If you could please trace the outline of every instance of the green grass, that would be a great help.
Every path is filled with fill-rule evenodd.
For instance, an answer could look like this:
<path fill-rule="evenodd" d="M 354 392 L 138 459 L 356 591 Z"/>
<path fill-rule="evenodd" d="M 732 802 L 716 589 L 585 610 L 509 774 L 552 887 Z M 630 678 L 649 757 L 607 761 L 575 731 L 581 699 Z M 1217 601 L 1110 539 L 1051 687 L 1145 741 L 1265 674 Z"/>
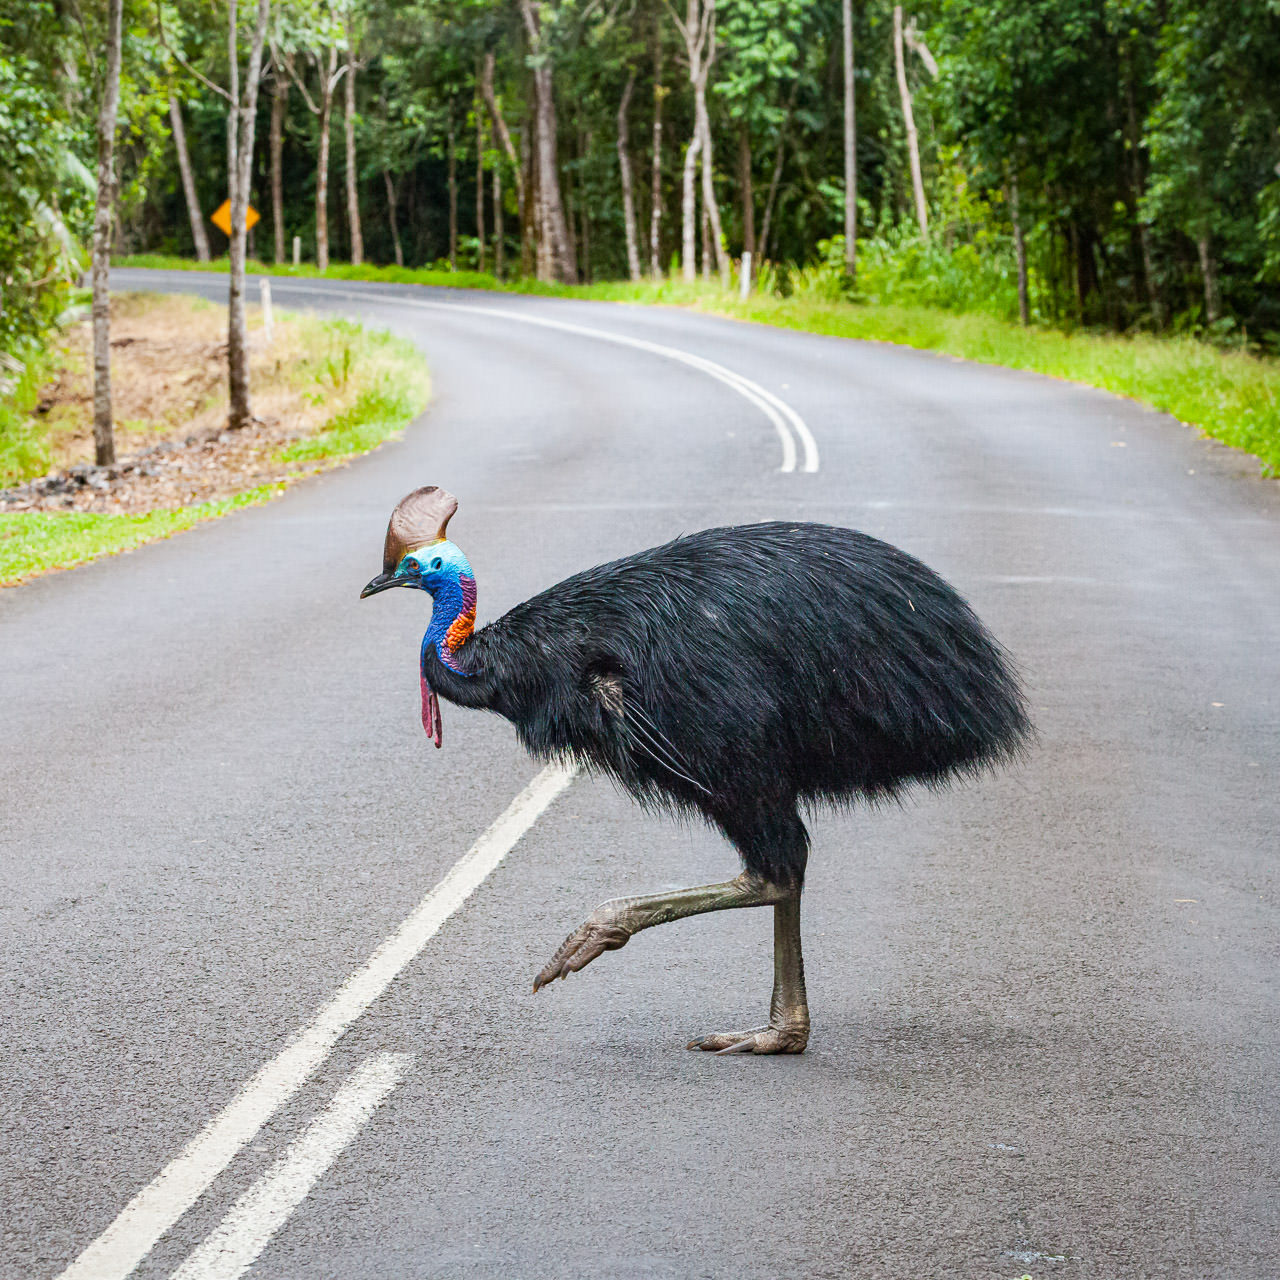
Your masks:
<path fill-rule="evenodd" d="M 344 457 L 368 451 L 398 431 L 416 412 L 413 399 L 406 389 L 394 390 L 380 387 L 362 392 L 351 409 L 332 418 L 317 435 L 294 442 L 278 455 L 281 462 L 313 461 L 335 457 Z"/>
<path fill-rule="evenodd" d="M 226 499 L 176 509 L 158 510 L 142 514 L 120 515 L 85 512 L 0 512 L 0 585 L 8 585 L 51 570 L 65 568 L 102 556 L 127 551 L 147 541 L 171 536 L 200 522 L 270 500 L 286 487 L 282 484 L 261 486 Z"/>
<path fill-rule="evenodd" d="M 280 452 L 276 461 L 301 464 L 301 473 L 368 451 L 399 435 L 426 404 L 430 382 L 423 357 L 409 340 L 342 320 L 327 321 L 300 317 L 309 355 L 285 371 L 288 378 L 319 402 L 338 391 L 354 390 L 356 396 L 348 408 L 330 417 L 317 433 L 293 443 Z M 89 512 L 0 512 L 0 586 L 12 585 L 35 575 L 126 551 L 151 540 L 172 536 L 195 525 L 274 498 L 287 489 L 287 482 L 264 484 L 233 496 L 183 507 L 130 515 Z M 36 390 L 54 371 L 52 358 L 33 371 L 34 388 L 27 400 L 34 406 Z M 27 422 L 23 400 L 12 411 L 15 423 Z"/>
<path fill-rule="evenodd" d="M 678 305 L 753 322 L 847 338 L 890 342 L 980 362 L 1028 370 L 1108 390 L 1166 412 L 1212 437 L 1257 456 L 1268 475 L 1280 475 L 1280 362 L 1184 337 L 1123 336 L 1022 327 L 990 316 L 954 313 L 916 306 L 864 305 L 821 298 L 802 290 L 787 297 L 759 293 L 744 302 L 717 285 L 673 281 L 609 282 L 584 286 L 566 286 L 528 280 L 499 281 L 482 273 L 334 264 L 325 274 L 306 264 L 298 268 L 253 263 L 249 269 L 255 274 L 409 283 L 613 301 Z M 174 269 L 227 270 L 225 261 L 205 265 L 178 258 L 140 256 L 120 260 L 120 265 Z"/>

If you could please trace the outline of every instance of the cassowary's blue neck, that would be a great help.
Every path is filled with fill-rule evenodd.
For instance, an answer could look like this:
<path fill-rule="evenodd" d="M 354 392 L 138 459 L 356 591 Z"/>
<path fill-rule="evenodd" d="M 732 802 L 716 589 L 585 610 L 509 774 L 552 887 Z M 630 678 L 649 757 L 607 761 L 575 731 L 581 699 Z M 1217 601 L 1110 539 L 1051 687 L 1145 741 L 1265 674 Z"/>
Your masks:
<path fill-rule="evenodd" d="M 433 598 L 433 610 L 430 625 L 423 638 L 422 651 L 424 659 L 428 650 L 433 651 L 443 665 L 455 671 L 463 671 L 457 660 L 457 653 L 469 640 L 474 628 L 476 613 L 476 586 L 474 578 L 467 572 L 443 577 L 431 583 L 429 589 Z"/>

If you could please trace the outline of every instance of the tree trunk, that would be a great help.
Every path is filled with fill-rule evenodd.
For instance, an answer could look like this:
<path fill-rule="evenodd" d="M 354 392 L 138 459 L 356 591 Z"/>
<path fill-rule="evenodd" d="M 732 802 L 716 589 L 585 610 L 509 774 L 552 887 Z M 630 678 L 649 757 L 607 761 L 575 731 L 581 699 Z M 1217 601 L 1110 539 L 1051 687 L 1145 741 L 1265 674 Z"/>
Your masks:
<path fill-rule="evenodd" d="M 388 218 L 393 241 L 395 261 L 398 267 L 404 267 L 404 256 L 398 228 L 396 212 L 396 189 L 388 169 L 383 169 L 384 179 L 387 195 Z"/>
<path fill-rule="evenodd" d="M 856 279 L 857 179 L 856 154 L 856 119 L 854 65 L 854 38 L 852 8 L 852 0 L 842 0 L 843 46 L 844 134 L 844 180 L 845 202 L 844 226 L 845 246 L 845 267 L 850 280 Z"/>
<path fill-rule="evenodd" d="M 637 75 L 633 67 L 624 89 L 617 114 L 617 150 L 620 168 L 622 191 L 625 235 L 629 273 L 632 281 L 641 280 L 641 270 L 633 192 L 631 163 L 628 148 L 628 111 Z"/>
<path fill-rule="evenodd" d="M 711 267 L 713 255 L 711 243 L 711 223 L 708 209 L 704 201 L 701 208 L 700 226 L 701 230 L 701 275 L 703 280 L 708 282 L 711 278 Z"/>
<path fill-rule="evenodd" d="M 701 133 L 696 129 L 686 149 L 682 179 L 682 277 L 685 282 L 694 282 L 697 274 L 696 256 L 697 218 L 695 181 L 698 157 L 702 142 Z"/>
<path fill-rule="evenodd" d="M 273 87 L 273 94 L 269 136 L 270 174 L 274 247 L 274 261 L 278 264 L 286 261 L 282 165 L 283 129 L 289 90 L 289 82 L 281 67 L 277 67 Z"/>
<path fill-rule="evenodd" d="M 1212 252 L 1209 233 L 1205 231 L 1197 237 L 1196 244 L 1203 281 L 1206 321 L 1211 325 L 1221 317 L 1221 304 L 1216 265 Z"/>
<path fill-rule="evenodd" d="M 652 147 L 650 238 L 650 266 L 652 275 L 656 280 L 662 276 L 660 231 L 663 208 L 661 176 L 662 106 L 666 91 L 662 84 L 661 34 L 655 19 L 654 36 L 654 90 Z"/>
<path fill-rule="evenodd" d="M 590 202 L 582 188 L 580 169 L 579 174 L 580 235 L 577 247 L 578 258 L 580 262 L 579 277 L 584 283 L 590 283 L 592 279 L 591 260 L 591 233 Z M 591 152 L 591 141 L 589 133 L 585 138 L 580 139 L 579 160 L 584 162 Z"/>
<path fill-rule="evenodd" d="M 521 219 L 520 236 L 520 269 L 522 277 L 528 277 L 535 270 L 535 248 L 537 241 L 537 204 L 535 188 L 535 175 L 530 138 L 529 120 L 527 114 L 520 135 L 520 167 L 523 174 L 523 185 L 525 193 L 524 215 Z"/>
<path fill-rule="evenodd" d="M 457 272 L 458 224 L 458 191 L 456 171 L 456 153 L 455 130 L 451 108 L 447 126 L 447 183 L 449 206 L 449 241 L 448 252 L 451 271 Z"/>
<path fill-rule="evenodd" d="M 755 259 L 755 222 L 754 199 L 752 179 L 752 157 L 749 130 L 747 124 L 743 121 L 739 134 L 739 182 L 742 206 L 743 236 L 743 252 L 751 254 Z"/>
<path fill-rule="evenodd" d="M 363 241 L 359 208 L 357 160 L 355 136 L 355 98 L 356 52 L 348 13 L 346 79 L 344 89 L 344 116 L 346 159 L 346 192 L 350 242 L 350 260 L 353 265 L 360 265 L 363 261 Z"/>
<path fill-rule="evenodd" d="M 245 309 L 246 214 L 249 201 L 258 93 L 270 0 L 258 0 L 256 23 L 242 101 L 239 84 L 239 69 L 237 49 L 236 0 L 230 0 L 228 41 L 232 108 L 228 123 L 228 170 L 231 210 L 228 352 L 230 407 L 228 424 L 233 430 L 248 426 L 253 419 L 250 406 L 248 344 Z"/>
<path fill-rule="evenodd" d="M 494 85 L 495 54 L 489 50 L 483 57 L 480 83 L 481 93 L 485 100 L 496 135 L 512 167 L 516 189 L 518 214 L 522 229 L 522 238 L 527 216 L 526 201 L 526 187 L 522 162 L 514 146 L 504 117 L 497 102 Z"/>
<path fill-rule="evenodd" d="M 485 271 L 486 247 L 484 207 L 484 170 L 483 166 L 484 154 L 483 117 L 480 107 L 479 95 L 474 102 L 476 137 L 475 215 L 476 223 L 477 253 L 477 269 L 480 273 Z"/>
<path fill-rule="evenodd" d="M 543 230 L 543 204 L 540 188 L 540 172 L 536 154 L 537 146 L 537 125 L 535 116 L 528 121 L 528 130 L 522 142 L 529 148 L 529 162 L 528 181 L 531 236 L 531 258 L 537 278 L 547 280 L 552 278 L 550 262 L 549 241 Z"/>
<path fill-rule="evenodd" d="M 699 157 L 699 162 L 703 168 L 703 206 L 706 211 L 712 237 L 712 251 L 721 282 L 727 290 L 730 267 L 727 249 L 724 245 L 724 230 L 719 219 L 719 206 L 716 201 L 716 188 L 713 183 L 712 152 L 712 125 L 707 109 L 707 97 L 703 92 L 703 153 Z"/>
<path fill-rule="evenodd" d="M 94 375 L 93 387 L 95 460 L 99 467 L 115 463 L 110 367 L 109 273 L 115 188 L 114 147 L 119 101 L 119 88 L 122 53 L 123 0 L 109 0 L 107 18 L 107 49 L 97 124 L 98 164 L 92 251 L 92 312 Z"/>
<path fill-rule="evenodd" d="M 538 181 L 542 246 L 539 255 L 549 278 L 566 283 L 576 283 L 574 252 L 561 195 L 557 157 L 557 123 L 550 53 L 543 47 L 541 27 L 541 0 L 520 0 L 520 7 L 533 59 L 533 76 L 535 93 L 536 133 L 535 146 Z"/>
<path fill-rule="evenodd" d="M 767 256 L 771 223 L 784 162 L 786 138 L 797 98 L 800 81 L 798 76 L 793 82 L 787 105 L 786 113 L 779 131 L 774 163 L 767 195 L 762 222 L 759 247 L 759 260 L 764 261 Z"/>
<path fill-rule="evenodd" d="M 505 275 L 505 239 L 503 208 L 503 196 L 501 182 L 501 164 L 495 164 L 492 173 L 492 201 L 494 217 L 494 250 L 495 272 L 498 279 L 503 279 Z"/>
<path fill-rule="evenodd" d="M 338 52 L 335 45 L 329 49 L 329 63 L 327 73 L 321 68 L 321 101 L 319 115 L 319 154 L 317 168 L 316 207 L 317 265 L 321 271 L 327 270 L 329 262 L 329 244 L 327 210 L 331 113 Z"/>
<path fill-rule="evenodd" d="M 712 141 L 706 97 L 706 88 L 716 51 L 716 0 L 686 0 L 686 14 L 683 22 L 671 11 L 684 42 L 695 109 L 694 136 L 686 153 L 684 178 L 683 275 L 686 280 L 694 279 L 693 251 L 696 232 L 692 194 L 693 162 L 701 162 L 703 205 L 710 223 L 715 258 L 723 281 L 728 282 L 729 266 L 715 194 Z"/>
<path fill-rule="evenodd" d="M 207 263 L 211 255 L 187 145 L 180 104 L 176 96 L 169 93 L 169 108 L 173 134 L 182 184 L 188 211 L 194 245 L 198 260 Z"/>
<path fill-rule="evenodd" d="M 706 80 L 705 75 L 696 92 L 695 106 L 702 134 L 701 166 L 703 203 L 709 219 L 715 263 L 722 282 L 727 288 L 729 283 L 730 263 L 725 243 L 718 206 L 714 191 L 712 141 L 706 97 Z M 710 58 L 705 68 L 710 68 Z"/>
<path fill-rule="evenodd" d="M 895 5 L 893 15 L 893 30 L 895 66 L 906 132 L 909 162 L 913 188 L 916 215 L 922 237 L 928 237 L 928 217 L 922 178 L 917 133 L 914 121 L 911 97 L 906 76 L 903 40 L 903 17 L 901 5 Z"/>
<path fill-rule="evenodd" d="M 1017 269 L 1017 281 L 1019 316 L 1020 323 L 1025 327 L 1030 324 L 1027 260 L 1024 234 L 1020 216 L 1019 190 L 1016 166 L 1010 173 L 1010 209 L 1013 228 Z"/>

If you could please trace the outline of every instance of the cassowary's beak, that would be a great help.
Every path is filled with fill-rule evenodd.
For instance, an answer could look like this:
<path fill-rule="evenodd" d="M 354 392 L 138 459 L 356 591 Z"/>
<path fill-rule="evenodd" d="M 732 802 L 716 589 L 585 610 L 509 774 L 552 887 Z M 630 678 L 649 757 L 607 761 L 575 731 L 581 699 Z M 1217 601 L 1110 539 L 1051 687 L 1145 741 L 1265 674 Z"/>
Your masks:
<path fill-rule="evenodd" d="M 407 587 L 420 585 L 415 579 L 407 576 L 398 576 L 393 572 L 385 572 L 378 575 L 369 582 L 360 593 L 361 599 L 393 587 Z"/>

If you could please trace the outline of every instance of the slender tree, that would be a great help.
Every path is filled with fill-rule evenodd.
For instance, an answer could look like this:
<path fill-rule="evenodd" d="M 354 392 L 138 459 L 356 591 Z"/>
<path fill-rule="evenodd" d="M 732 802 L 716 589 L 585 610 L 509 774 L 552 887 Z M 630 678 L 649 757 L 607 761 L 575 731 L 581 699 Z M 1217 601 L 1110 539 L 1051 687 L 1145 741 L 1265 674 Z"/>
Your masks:
<path fill-rule="evenodd" d="M 799 91 L 800 81 L 798 77 L 793 80 L 784 115 L 778 130 L 774 161 L 765 203 L 760 234 L 759 251 L 762 260 L 767 259 L 770 232 L 785 159 L 786 145 Z"/>
<path fill-rule="evenodd" d="M 247 224 L 258 97 L 271 0 L 258 0 L 248 62 L 242 80 L 239 56 L 238 0 L 228 0 L 227 23 L 228 85 L 224 87 L 212 81 L 167 44 L 162 22 L 158 20 L 159 40 L 180 65 L 228 104 L 227 135 L 227 177 L 230 211 L 228 322 L 229 428 L 240 429 L 252 423 L 249 381 L 249 356 L 245 307 Z"/>
<path fill-rule="evenodd" d="M 477 80 L 477 88 L 473 104 L 475 131 L 476 161 L 475 188 L 475 210 L 477 249 L 477 270 L 481 272 L 485 271 L 486 247 L 484 186 L 484 138 L 483 115 L 478 84 L 479 74 Z"/>
<path fill-rule="evenodd" d="M 628 112 L 638 72 L 633 68 L 630 73 L 620 100 L 617 115 L 617 151 L 620 169 L 623 209 L 623 216 L 629 274 L 632 281 L 638 281 L 642 275 L 639 253 L 631 162 L 628 146 Z"/>
<path fill-rule="evenodd" d="M 456 272 L 458 268 L 458 189 L 456 165 L 456 135 L 452 103 L 448 109 L 446 143 L 448 203 L 448 251 L 450 270 Z"/>
<path fill-rule="evenodd" d="M 498 102 L 494 86 L 495 56 L 493 50 L 486 50 L 481 63 L 480 90 L 489 112 L 494 132 L 511 166 L 516 190 L 518 214 L 523 242 L 528 212 L 526 202 L 526 186 L 523 166 L 514 146 L 506 121 Z"/>
<path fill-rule="evenodd" d="M 716 0 L 687 0 L 684 20 L 672 9 L 672 17 L 684 42 L 687 68 L 694 97 L 695 120 L 693 136 L 686 151 L 683 190 L 683 251 L 682 274 L 687 281 L 695 279 L 694 244 L 696 230 L 693 186 L 695 165 L 701 164 L 703 206 L 708 220 L 713 252 L 722 278 L 727 281 L 729 268 L 713 181 L 714 173 L 709 111 L 707 105 L 707 89 L 710 73 L 716 54 Z"/>
<path fill-rule="evenodd" d="M 494 274 L 500 279 L 505 278 L 505 242 L 503 196 L 501 177 L 501 163 L 495 163 L 492 169 L 492 202 L 494 222 Z"/>
<path fill-rule="evenodd" d="M 315 69 L 318 79 L 318 99 L 312 97 L 302 77 L 293 73 L 293 81 L 302 94 L 308 108 L 318 119 L 318 153 L 316 173 L 315 212 L 317 265 L 322 271 L 328 268 L 330 253 L 328 222 L 328 191 L 330 144 L 330 127 L 335 89 L 349 68 L 346 61 L 339 62 L 339 53 L 334 31 L 326 27 L 319 35 L 319 43 L 306 46 L 306 56 Z M 293 71 L 291 63 L 285 63 L 287 70 Z"/>
<path fill-rule="evenodd" d="M 180 103 L 175 93 L 170 92 L 168 96 L 170 118 L 182 185 L 195 249 L 199 261 L 207 263 L 210 259 L 210 250 L 187 144 Z"/>
<path fill-rule="evenodd" d="M 653 27 L 653 54 L 654 74 L 651 189 L 650 232 L 650 270 L 654 279 L 661 278 L 662 272 L 660 235 L 663 210 L 661 157 L 663 128 L 662 119 L 662 109 L 664 100 L 668 91 L 662 83 L 662 42 L 660 26 L 655 16 Z"/>
<path fill-rule="evenodd" d="M 363 263 L 364 255 L 358 192 L 358 172 L 355 133 L 356 103 L 356 76 L 358 63 L 356 54 L 357 38 L 352 10 L 349 6 L 344 16 L 346 41 L 346 77 L 344 85 L 344 111 L 346 196 L 350 237 L 350 262 L 355 265 Z"/>
<path fill-rule="evenodd" d="M 1020 323 L 1024 326 L 1029 325 L 1030 319 L 1027 254 L 1021 216 L 1017 167 L 1015 162 L 1010 169 L 1009 194 L 1010 212 L 1014 235 L 1015 253 L 1017 268 L 1017 282 L 1019 317 Z"/>
<path fill-rule="evenodd" d="M 844 212 L 845 268 L 851 280 L 856 279 L 857 187 L 855 84 L 854 75 L 854 41 L 852 0 L 842 0 L 844 120 L 844 180 L 845 208 Z"/>
<path fill-rule="evenodd" d="M 258 0 L 256 21 L 251 41 L 250 54 L 242 88 L 239 63 L 236 0 L 229 0 L 228 44 L 229 68 L 228 168 L 231 212 L 228 356 L 230 404 L 229 426 L 234 429 L 244 428 L 252 422 L 250 399 L 248 340 L 245 307 L 246 224 L 250 190 L 258 94 L 271 0 Z"/>
<path fill-rule="evenodd" d="M 575 257 L 562 198 L 557 157 L 557 123 L 554 93 L 551 52 L 545 34 L 542 0 L 520 0 L 520 10 L 528 41 L 535 95 L 535 143 L 537 183 L 538 263 L 540 278 L 570 283 L 576 282 Z"/>
<path fill-rule="evenodd" d="M 921 168 L 918 139 L 905 67 L 902 5 L 895 5 L 893 12 L 893 35 L 895 68 L 906 133 L 909 161 L 917 222 L 922 236 L 928 236 L 928 217 Z"/>
<path fill-rule="evenodd" d="M 274 259 L 278 264 L 286 261 L 286 235 L 282 171 L 284 122 L 286 117 L 291 74 L 283 66 L 282 56 L 272 47 L 273 80 L 272 108 L 269 131 L 270 172 L 274 250 Z M 283 58 L 292 61 L 292 54 L 285 53 Z"/>
<path fill-rule="evenodd" d="M 110 361 L 109 272 L 115 190 L 115 136 L 119 104 L 122 52 L 123 0 L 108 0 L 105 66 L 101 83 L 97 124 L 97 184 L 92 247 L 92 312 L 94 375 L 94 423 L 95 461 L 101 467 L 115 462 Z"/>
<path fill-rule="evenodd" d="M 400 267 L 404 267 L 404 254 L 398 228 L 396 211 L 397 195 L 396 188 L 388 168 L 384 168 L 383 173 L 387 196 L 388 215 L 390 230 L 392 235 L 396 265 Z"/>

